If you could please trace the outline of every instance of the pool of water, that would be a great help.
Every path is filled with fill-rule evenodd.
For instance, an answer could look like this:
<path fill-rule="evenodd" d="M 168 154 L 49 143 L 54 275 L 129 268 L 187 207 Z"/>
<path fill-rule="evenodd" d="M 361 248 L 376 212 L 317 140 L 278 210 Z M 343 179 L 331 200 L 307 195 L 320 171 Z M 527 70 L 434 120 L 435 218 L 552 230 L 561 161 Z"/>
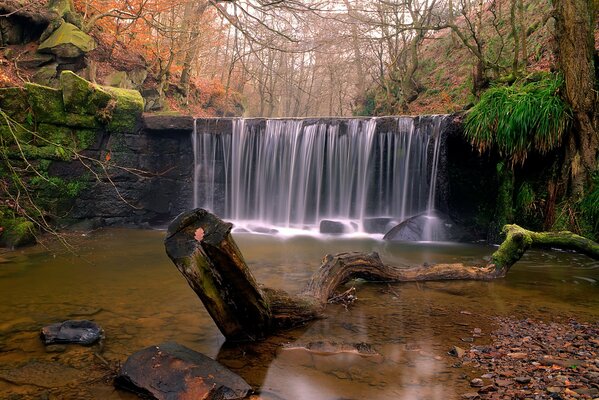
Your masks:
<path fill-rule="evenodd" d="M 474 328 L 480 328 L 484 334 L 473 343 L 486 343 L 496 315 L 529 316 L 544 319 L 564 318 L 573 315 L 582 320 L 596 320 L 599 314 L 599 263 L 579 254 L 551 251 L 530 251 L 512 268 L 507 278 L 490 282 L 440 282 L 391 284 L 351 283 L 357 287 L 358 301 L 347 310 L 342 305 L 330 305 L 326 311 L 326 318 L 255 344 L 227 344 L 198 299 L 166 255 L 163 246 L 164 231 L 111 229 L 70 238 L 77 247 L 75 255 L 56 245 L 0 253 L 0 399 L 135 399 L 133 395 L 113 389 L 109 373 L 136 350 L 166 341 L 175 341 L 216 359 L 243 377 L 267 399 L 308 400 L 371 399 L 454 399 L 469 390 L 467 377 L 477 372 L 452 367 L 457 360 L 446 353 L 454 345 L 467 348 Z M 367 238 L 281 237 L 238 233 L 235 238 L 258 281 L 267 286 L 298 292 L 318 267 L 324 254 L 346 251 L 377 251 L 387 263 L 414 264 L 441 262 L 480 262 L 493 251 L 493 247 L 439 243 L 390 243 Z M 104 328 L 104 342 L 91 347 L 65 346 L 44 347 L 39 338 L 39 329 L 48 323 L 83 318 L 94 320 Z M 348 343 L 367 342 L 383 357 L 362 357 L 350 354 L 324 355 L 284 349 L 283 344 L 299 345 L 322 340 Z"/>

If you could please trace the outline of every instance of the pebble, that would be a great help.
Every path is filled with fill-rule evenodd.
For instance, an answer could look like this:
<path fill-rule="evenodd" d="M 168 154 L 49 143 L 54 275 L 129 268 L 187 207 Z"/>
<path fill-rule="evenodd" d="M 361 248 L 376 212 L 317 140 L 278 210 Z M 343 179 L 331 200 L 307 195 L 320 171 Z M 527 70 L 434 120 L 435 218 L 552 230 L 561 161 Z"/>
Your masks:
<path fill-rule="evenodd" d="M 518 383 L 522 384 L 526 384 L 531 382 L 531 378 L 530 377 L 518 376 L 520 377 L 515 377 L 514 380 Z"/>
<path fill-rule="evenodd" d="M 484 384 L 482 379 L 478 378 L 475 378 L 470 381 L 470 386 L 473 387 L 483 387 Z"/>

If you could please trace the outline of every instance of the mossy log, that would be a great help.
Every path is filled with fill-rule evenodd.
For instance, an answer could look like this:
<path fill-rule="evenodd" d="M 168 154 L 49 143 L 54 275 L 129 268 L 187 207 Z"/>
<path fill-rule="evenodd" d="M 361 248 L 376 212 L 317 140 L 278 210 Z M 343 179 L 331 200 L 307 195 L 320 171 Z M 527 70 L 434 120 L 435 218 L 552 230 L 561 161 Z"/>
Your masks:
<path fill-rule="evenodd" d="M 342 253 L 335 255 L 326 255 L 321 266 L 297 297 L 281 291 L 259 286 L 245 262 L 242 255 L 230 233 L 233 224 L 224 222 L 206 210 L 198 209 L 181 214 L 170 224 L 165 241 L 166 252 L 201 300 L 218 327 L 228 340 L 259 340 L 278 330 L 301 325 L 318 317 L 330 299 L 336 295 L 337 288 L 351 280 L 361 278 L 370 281 L 401 282 L 443 280 L 488 280 L 505 277 L 512 265 L 517 262 L 530 247 L 547 247 L 577 250 L 599 260 L 599 244 L 569 232 L 533 232 L 514 225 L 504 226 L 505 239 L 486 265 L 440 264 L 406 267 L 391 266 L 383 263 L 377 253 Z"/>

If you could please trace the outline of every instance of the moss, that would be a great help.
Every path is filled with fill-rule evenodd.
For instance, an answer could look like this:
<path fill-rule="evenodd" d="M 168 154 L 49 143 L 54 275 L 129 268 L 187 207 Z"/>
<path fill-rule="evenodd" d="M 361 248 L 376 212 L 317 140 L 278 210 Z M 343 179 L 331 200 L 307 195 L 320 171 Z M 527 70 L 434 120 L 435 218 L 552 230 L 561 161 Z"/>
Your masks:
<path fill-rule="evenodd" d="M 521 258 L 524 253 L 532 244 L 532 239 L 530 235 L 530 232 L 516 225 L 505 225 L 502 232 L 506 234 L 506 238 L 498 249 L 491 257 L 491 262 L 496 265 L 498 269 L 510 268 L 515 262 Z"/>
<path fill-rule="evenodd" d="M 35 244 L 36 240 L 35 235 L 35 227 L 32 222 L 21 217 L 16 218 L 4 218 L 0 221 L 0 225 L 4 229 L 0 235 L 0 246 L 14 248 L 32 244 Z"/>
<path fill-rule="evenodd" d="M 25 93 L 22 88 L 0 88 L 0 109 L 12 118 L 18 121 L 25 121 L 27 118 L 29 107 Z"/>
<path fill-rule="evenodd" d="M 93 145 L 96 141 L 97 137 L 97 133 L 95 130 L 91 130 L 79 129 L 74 132 L 76 139 L 76 148 L 80 150 L 86 149 Z"/>
<path fill-rule="evenodd" d="M 95 47 L 95 42 L 93 38 L 82 31 L 76 26 L 70 23 L 64 22 L 50 36 L 39 45 L 38 51 L 43 52 L 50 52 L 62 57 L 71 58 L 77 57 L 94 49 Z"/>
<path fill-rule="evenodd" d="M 21 144 L 22 155 L 18 149 L 7 151 L 7 157 L 18 161 L 23 159 L 23 155 L 28 160 L 40 159 L 55 160 L 67 161 L 71 159 L 71 153 L 63 148 L 65 147 L 50 145 L 42 146 L 38 146 L 26 144 Z"/>
<path fill-rule="evenodd" d="M 60 82 L 65 110 L 71 113 L 84 114 L 88 112 L 88 98 L 93 89 L 91 83 L 75 74 L 71 71 L 63 71 L 60 76 Z"/>
<path fill-rule="evenodd" d="M 138 91 L 125 89 L 105 87 L 105 90 L 113 96 L 115 100 L 114 108 L 109 122 L 107 128 L 109 132 L 126 133 L 133 133 L 142 114 L 144 107 L 143 99 L 141 95 Z"/>
<path fill-rule="evenodd" d="M 60 79 L 65 110 L 70 113 L 91 115 L 95 115 L 101 110 L 106 108 L 112 96 L 100 87 L 82 78 L 71 71 L 63 71 L 60 76 Z"/>
<path fill-rule="evenodd" d="M 32 83 L 26 83 L 25 88 L 27 95 L 28 104 L 30 105 L 37 122 L 55 123 L 59 121 L 63 121 L 66 117 L 62 95 L 60 90 Z"/>
<path fill-rule="evenodd" d="M 64 145 L 73 145 L 72 134 L 72 128 L 50 124 L 42 123 L 38 125 L 37 133 L 42 137 L 53 143 Z M 41 145 L 45 145 L 48 143 L 37 143 Z"/>
<path fill-rule="evenodd" d="M 0 136 L 4 139 L 9 143 L 14 143 L 15 136 L 20 143 L 26 143 L 32 140 L 32 127 L 30 126 L 18 124 L 13 125 L 12 124 L 10 128 L 5 122 L 5 121 L 0 119 Z"/>

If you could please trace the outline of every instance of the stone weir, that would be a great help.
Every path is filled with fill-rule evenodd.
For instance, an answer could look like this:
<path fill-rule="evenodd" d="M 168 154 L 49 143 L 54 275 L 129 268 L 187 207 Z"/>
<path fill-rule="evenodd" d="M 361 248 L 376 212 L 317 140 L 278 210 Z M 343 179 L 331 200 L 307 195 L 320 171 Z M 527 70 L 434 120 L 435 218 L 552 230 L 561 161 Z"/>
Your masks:
<path fill-rule="evenodd" d="M 433 116 L 405 117 L 289 119 L 289 120 L 222 118 L 195 119 L 188 116 L 157 114 L 144 114 L 138 127 L 132 132 L 99 132 L 94 143 L 85 149 L 84 155 L 103 161 L 107 169 L 95 167 L 93 173 L 84 165 L 58 160 L 52 163 L 49 173 L 67 180 L 84 180 L 84 188 L 63 209 L 66 213 L 65 223 L 84 229 L 110 225 L 163 226 L 181 212 L 195 206 L 210 208 L 225 218 L 263 220 L 276 225 L 313 224 L 320 218 L 358 218 L 365 216 L 391 215 L 398 219 L 426 211 L 430 202 L 438 209 L 446 211 L 446 149 L 444 132 L 452 129 L 451 118 Z M 263 142 L 259 137 L 276 134 L 271 127 L 295 127 L 294 140 L 324 132 L 325 138 L 309 142 L 324 147 L 317 151 L 331 152 L 333 148 L 340 154 L 338 158 L 343 160 L 348 149 L 332 144 L 337 141 L 329 136 L 343 137 L 354 135 L 359 146 L 370 146 L 368 151 L 377 155 L 370 161 L 363 158 L 364 148 L 347 160 L 348 165 L 319 164 L 302 158 L 311 150 L 308 142 L 296 143 L 295 154 L 285 153 L 297 162 L 291 168 L 301 169 L 328 168 L 330 173 L 323 172 L 321 185 L 335 186 L 334 179 L 343 179 L 347 187 L 329 193 L 323 186 L 313 187 L 311 173 L 280 175 L 274 180 L 285 188 L 273 188 L 273 182 L 262 181 L 259 192 L 253 189 L 255 180 L 239 180 L 244 171 L 258 174 L 279 173 L 286 168 L 282 159 L 273 164 L 262 164 L 257 154 L 276 145 L 272 142 Z M 419 155 L 407 156 L 411 141 L 420 143 Z M 436 190 L 431 193 L 429 185 L 433 167 L 437 170 Z M 357 178 L 348 178 L 343 169 L 359 171 Z M 312 196 L 316 196 L 328 206 L 310 204 Z M 285 197 L 289 199 L 272 203 L 268 199 Z M 370 140 L 360 142 L 360 135 L 370 135 Z M 346 207 L 341 216 L 335 211 L 340 207 Z M 432 140 L 436 123 L 439 134 Z M 299 203 L 302 207 L 300 216 L 296 215 Z M 416 175 L 423 182 L 409 179 Z M 406 192 L 412 193 L 409 198 L 402 195 Z M 277 214 L 268 214 L 270 208 Z M 302 199 L 298 204 L 294 197 Z M 288 146 L 279 141 L 279 146 Z"/>

